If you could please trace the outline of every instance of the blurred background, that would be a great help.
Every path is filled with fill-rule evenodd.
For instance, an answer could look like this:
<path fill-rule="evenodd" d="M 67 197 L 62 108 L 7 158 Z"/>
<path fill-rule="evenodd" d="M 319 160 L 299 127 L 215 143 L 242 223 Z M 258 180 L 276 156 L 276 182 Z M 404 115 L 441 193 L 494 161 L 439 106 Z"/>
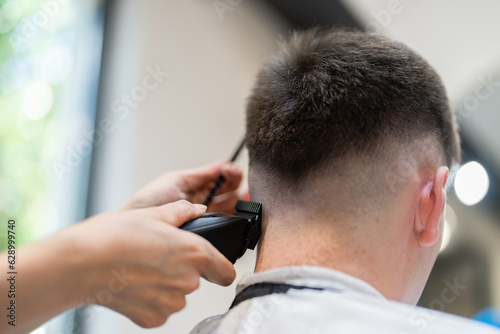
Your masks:
<path fill-rule="evenodd" d="M 0 220 L 17 219 L 18 244 L 32 242 L 89 216 L 121 207 L 133 192 L 165 171 L 196 166 L 229 156 L 243 135 L 245 102 L 262 59 L 271 51 L 278 36 L 287 36 L 292 29 L 331 24 L 353 27 L 382 34 L 404 42 L 424 56 L 442 76 L 460 125 L 464 152 L 463 164 L 449 193 L 443 247 L 419 305 L 491 322 L 500 306 L 500 87 L 499 2 L 494 0 L 343 0 L 182 0 L 108 0 L 0 0 Z M 102 307 L 89 307 L 65 313 L 39 329 L 35 333 L 141 333 L 145 331 L 124 317 Z M 222 288 L 203 281 L 200 290 L 189 296 L 186 309 L 170 318 L 167 324 L 147 333 L 186 333 L 202 319 L 226 311 L 234 295 L 234 287 Z M 252 272 L 256 254 L 249 252 L 236 264 L 238 276 Z M 6 228 L 1 228 L 0 248 L 6 249 Z M 245 156 L 239 162 L 246 165 Z"/>

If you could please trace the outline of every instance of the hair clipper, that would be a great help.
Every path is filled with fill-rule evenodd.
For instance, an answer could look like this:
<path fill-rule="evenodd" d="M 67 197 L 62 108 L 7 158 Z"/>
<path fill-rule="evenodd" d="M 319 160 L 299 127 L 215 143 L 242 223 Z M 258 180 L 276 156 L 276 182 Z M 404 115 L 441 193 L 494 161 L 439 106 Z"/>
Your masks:
<path fill-rule="evenodd" d="M 221 213 L 208 213 L 201 217 L 187 222 L 180 227 L 181 229 L 195 233 L 205 238 L 215 246 L 230 262 L 234 264 L 238 258 L 242 257 L 247 249 L 254 249 L 261 235 L 262 211 L 262 204 L 254 202 L 242 201 L 238 201 L 235 207 L 235 211 L 232 215 Z"/>

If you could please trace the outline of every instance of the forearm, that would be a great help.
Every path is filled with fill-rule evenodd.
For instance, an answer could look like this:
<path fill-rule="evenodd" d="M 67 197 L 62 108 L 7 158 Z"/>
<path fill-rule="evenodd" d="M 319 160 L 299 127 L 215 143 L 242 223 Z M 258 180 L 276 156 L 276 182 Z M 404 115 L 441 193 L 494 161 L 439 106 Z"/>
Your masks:
<path fill-rule="evenodd" d="M 86 294 L 82 267 L 84 263 L 84 256 L 78 246 L 78 242 L 73 241 L 65 235 L 59 233 L 49 238 L 20 248 L 16 261 L 16 274 L 15 311 L 16 315 L 15 326 L 8 324 L 8 318 L 4 316 L 0 328 L 0 332 L 19 333 L 27 333 L 59 314 L 76 306 L 84 301 Z M 2 309 L 12 300 L 8 295 L 10 282 L 6 279 L 1 281 L 0 285 L 2 293 L 0 297 Z M 7 255 L 3 254 L 2 258 L 6 259 Z"/>
<path fill-rule="evenodd" d="M 5 310 L 0 318 L 0 333 L 26 333 L 66 310 L 82 304 L 100 304 L 121 313 L 142 327 L 154 327 L 163 324 L 167 317 L 185 307 L 185 296 L 198 288 L 200 277 L 205 277 L 217 284 L 228 285 L 234 280 L 235 274 L 232 264 L 206 240 L 196 235 L 176 228 L 185 222 L 201 216 L 206 212 L 206 206 L 190 204 L 187 200 L 151 208 L 130 210 L 121 210 L 96 216 L 73 226 L 51 237 L 20 249 L 16 258 L 16 326 L 10 326 L 5 315 L 10 301 L 8 296 L 9 282 L 5 279 L 0 279 L 0 308 Z M 0 254 L 7 266 L 6 254 Z"/>

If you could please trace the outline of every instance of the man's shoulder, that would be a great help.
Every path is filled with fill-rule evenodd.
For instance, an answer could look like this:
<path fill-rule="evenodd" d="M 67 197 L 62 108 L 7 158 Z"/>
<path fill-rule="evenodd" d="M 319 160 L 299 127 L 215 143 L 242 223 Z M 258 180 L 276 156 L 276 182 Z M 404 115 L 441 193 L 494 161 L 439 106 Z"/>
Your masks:
<path fill-rule="evenodd" d="M 452 333 L 460 333 L 489 334 L 500 333 L 497 329 L 468 319 L 446 313 L 383 299 L 340 294 L 332 291 L 296 290 L 291 290 L 285 294 L 274 294 L 251 299 L 240 304 L 224 315 L 210 318 L 199 324 L 190 334 L 249 333 L 257 333 L 261 334 L 270 333 L 310 334 L 321 333 L 387 333 L 404 334 L 437 333 L 441 334 Z"/>
<path fill-rule="evenodd" d="M 476 334 L 485 333 L 500 333 L 500 330 L 473 320 L 443 312 L 371 296 L 357 295 L 348 295 L 332 291 L 290 291 L 276 315 L 281 314 L 272 320 L 283 324 L 288 323 L 291 329 L 310 326 L 317 327 L 316 331 L 303 331 L 303 333 L 316 333 L 328 332 L 343 333 L 390 333 L 405 334 L 436 333 L 443 334 L 450 333 L 472 333 Z M 247 311 L 248 315 L 253 310 L 258 309 L 259 305 L 255 305 Z M 260 303 L 265 303 L 263 299 Z"/>
<path fill-rule="evenodd" d="M 500 330 L 468 319 L 437 311 L 389 300 L 369 284 L 359 279 L 333 269 L 318 267 L 300 266 L 279 268 L 250 275 L 242 279 L 237 289 L 237 296 L 232 308 L 225 314 L 207 319 L 198 325 L 191 333 L 196 334 L 248 333 L 261 334 L 287 333 L 291 334 L 356 333 L 385 334 L 391 333 L 398 334 L 454 334 L 458 333 L 477 334 L 499 334 Z"/>

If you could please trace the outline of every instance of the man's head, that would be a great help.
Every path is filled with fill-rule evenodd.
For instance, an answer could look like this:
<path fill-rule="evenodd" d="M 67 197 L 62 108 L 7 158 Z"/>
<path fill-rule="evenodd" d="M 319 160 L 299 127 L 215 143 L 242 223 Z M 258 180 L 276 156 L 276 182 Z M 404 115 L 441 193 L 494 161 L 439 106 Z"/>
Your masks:
<path fill-rule="evenodd" d="M 358 231 L 382 231 L 392 224 L 408 225 L 406 220 L 412 220 L 414 236 L 406 235 L 411 228 L 396 226 L 399 232 L 398 238 L 408 238 L 409 243 L 420 237 L 426 239 L 414 241 L 420 246 L 431 248 L 426 251 L 410 244 L 412 260 L 419 261 L 426 278 L 435 258 L 440 241 L 439 234 L 445 197 L 443 188 L 448 176 L 447 170 L 460 160 L 459 140 L 455 124 L 441 80 L 427 62 L 403 44 L 378 36 L 353 31 L 334 29 L 314 29 L 303 32 L 295 32 L 288 42 L 282 42 L 278 51 L 262 68 L 247 107 L 246 143 L 250 158 L 250 187 L 253 200 L 262 201 L 270 217 L 265 228 L 264 241 L 273 228 L 288 231 L 296 224 L 293 217 L 300 217 L 300 228 L 307 232 L 309 222 L 322 222 L 322 228 L 331 228 L 365 244 L 367 240 Z M 280 217 L 288 223 L 279 223 Z M 373 234 L 370 240 L 379 238 Z"/>

